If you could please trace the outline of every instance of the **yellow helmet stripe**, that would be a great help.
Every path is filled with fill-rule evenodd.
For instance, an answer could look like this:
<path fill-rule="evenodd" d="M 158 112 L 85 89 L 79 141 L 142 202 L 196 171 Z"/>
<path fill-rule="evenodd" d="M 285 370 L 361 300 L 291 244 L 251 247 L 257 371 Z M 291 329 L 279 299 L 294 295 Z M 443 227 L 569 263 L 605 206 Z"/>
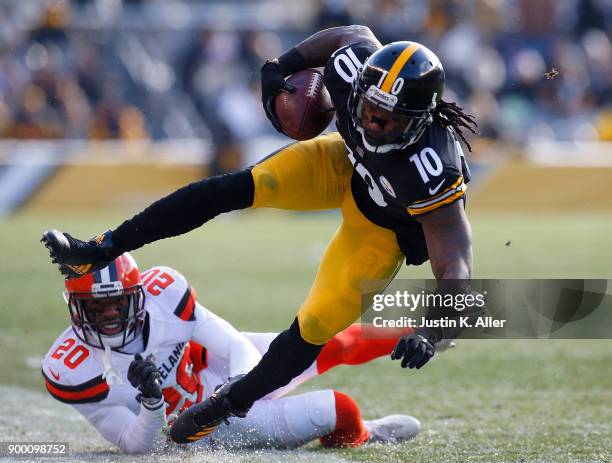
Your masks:
<path fill-rule="evenodd" d="M 399 73 L 405 64 L 412 55 L 416 52 L 419 47 L 419 44 L 413 43 L 405 48 L 395 61 L 392 66 L 384 80 L 380 88 L 383 92 L 389 93 Z"/>

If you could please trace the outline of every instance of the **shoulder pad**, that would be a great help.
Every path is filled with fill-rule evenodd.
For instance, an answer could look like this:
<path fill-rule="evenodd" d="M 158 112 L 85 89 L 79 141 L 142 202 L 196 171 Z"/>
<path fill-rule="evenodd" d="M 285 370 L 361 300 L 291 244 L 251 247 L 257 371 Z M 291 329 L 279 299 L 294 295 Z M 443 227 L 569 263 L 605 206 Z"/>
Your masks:
<path fill-rule="evenodd" d="M 467 184 L 469 176 L 462 149 L 453 131 L 434 123 L 428 129 L 414 151 L 407 153 L 410 163 L 411 175 L 414 180 L 411 184 L 411 201 L 408 206 L 408 212 L 412 216 L 426 213 L 463 197 L 467 189 Z"/>
<path fill-rule="evenodd" d="M 147 309 L 151 308 L 150 304 L 155 304 L 158 308 L 165 312 L 171 312 L 177 317 L 184 321 L 191 321 L 195 320 L 194 312 L 196 297 L 195 291 L 189 284 L 183 275 L 179 272 L 169 267 L 159 266 L 150 269 L 143 273 L 142 283 L 145 294 L 145 302 Z"/>
<path fill-rule="evenodd" d="M 47 391 L 57 400 L 71 404 L 99 402 L 107 397 L 110 389 L 92 358 L 92 347 L 87 346 L 79 340 L 73 330 L 69 328 L 55 342 L 42 361 L 42 373 Z"/>
<path fill-rule="evenodd" d="M 367 42 L 361 42 L 350 44 L 340 48 L 333 53 L 327 62 L 324 68 L 324 82 L 336 106 L 339 107 L 342 103 L 346 103 L 346 99 L 351 88 L 353 80 L 357 77 L 360 69 L 368 58 L 376 49 L 375 45 Z"/>
<path fill-rule="evenodd" d="M 335 58 L 338 54 L 345 53 L 348 49 L 352 49 L 357 55 L 357 57 L 361 62 L 362 58 L 364 62 L 366 59 L 377 50 L 377 46 L 370 42 L 362 41 L 348 44 L 340 48 L 333 52 L 330 58 Z"/>

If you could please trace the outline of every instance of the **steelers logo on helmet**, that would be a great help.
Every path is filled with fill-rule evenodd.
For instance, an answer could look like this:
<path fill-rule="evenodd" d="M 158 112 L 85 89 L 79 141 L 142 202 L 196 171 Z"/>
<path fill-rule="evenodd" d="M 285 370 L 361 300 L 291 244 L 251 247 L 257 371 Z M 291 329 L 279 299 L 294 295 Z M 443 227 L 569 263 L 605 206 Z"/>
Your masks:
<path fill-rule="evenodd" d="M 416 143 L 433 120 L 433 112 L 444 91 L 445 75 L 439 59 L 434 53 L 424 46 L 415 42 L 402 41 L 389 44 L 374 52 L 364 64 L 358 76 L 353 82 L 353 89 L 349 98 L 348 104 L 353 126 L 367 152 L 382 154 L 401 149 Z"/>
<path fill-rule="evenodd" d="M 76 279 L 66 280 L 64 296 L 67 302 L 73 328 L 79 338 L 87 344 L 94 347 L 120 349 L 138 338 L 143 329 L 145 316 L 144 303 L 144 294 L 140 281 L 140 272 L 136 263 L 129 253 L 125 253 L 117 258 L 106 267 Z"/>

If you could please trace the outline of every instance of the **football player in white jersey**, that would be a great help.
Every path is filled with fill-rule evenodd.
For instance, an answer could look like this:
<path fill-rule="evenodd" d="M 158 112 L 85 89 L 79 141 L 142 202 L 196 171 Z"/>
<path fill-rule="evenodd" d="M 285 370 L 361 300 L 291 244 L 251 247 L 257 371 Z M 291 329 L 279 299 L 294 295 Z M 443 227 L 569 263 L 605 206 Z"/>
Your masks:
<path fill-rule="evenodd" d="M 72 406 L 96 427 L 102 436 L 128 453 L 144 453 L 163 447 L 167 441 L 164 431 L 168 422 L 188 407 L 207 398 L 229 378 L 245 374 L 258 363 L 277 333 L 242 333 L 198 303 L 193 289 L 179 272 L 169 267 L 154 267 L 141 274 L 133 258 L 126 252 L 101 270 L 65 282 L 71 325 L 59 336 L 43 359 L 42 370 L 48 392 L 55 398 Z M 324 348 L 315 362 L 303 373 L 286 386 L 257 401 L 245 419 L 230 419 L 212 435 L 198 441 L 200 445 L 220 444 L 232 448 L 247 446 L 296 447 L 317 438 L 327 447 L 357 446 L 367 442 L 396 441 L 412 438 L 419 433 L 420 423 L 408 415 L 394 415 L 371 421 L 362 420 L 358 404 L 348 395 L 332 390 L 323 390 L 285 397 L 287 393 L 305 381 L 340 364 L 360 364 L 380 356 L 390 354 L 398 339 L 406 330 L 381 329 L 365 325 L 353 325 L 333 338 Z M 193 440 L 197 440 L 214 429 L 205 429 Z"/>

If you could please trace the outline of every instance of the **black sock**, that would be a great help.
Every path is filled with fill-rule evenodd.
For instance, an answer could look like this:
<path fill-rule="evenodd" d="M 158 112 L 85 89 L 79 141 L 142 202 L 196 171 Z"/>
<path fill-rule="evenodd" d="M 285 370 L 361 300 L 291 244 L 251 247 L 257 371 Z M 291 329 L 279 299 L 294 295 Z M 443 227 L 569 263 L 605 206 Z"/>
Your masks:
<path fill-rule="evenodd" d="M 302 373 L 315 361 L 323 346 L 308 343 L 301 336 L 297 317 L 289 329 L 281 333 L 274 339 L 258 364 L 242 379 L 233 385 L 228 394 L 229 401 L 236 410 L 243 410 L 249 408 L 257 400 L 277 389 L 286 385 L 295 377 Z"/>
<path fill-rule="evenodd" d="M 158 240 L 186 233 L 200 226 L 209 220 L 222 213 L 251 207 L 254 199 L 254 182 L 249 168 L 238 172 L 211 177 L 188 185 L 157 201 L 130 219 L 125 221 L 112 232 L 112 237 L 114 249 L 118 255 L 126 251 L 137 249 L 146 244 Z"/>

